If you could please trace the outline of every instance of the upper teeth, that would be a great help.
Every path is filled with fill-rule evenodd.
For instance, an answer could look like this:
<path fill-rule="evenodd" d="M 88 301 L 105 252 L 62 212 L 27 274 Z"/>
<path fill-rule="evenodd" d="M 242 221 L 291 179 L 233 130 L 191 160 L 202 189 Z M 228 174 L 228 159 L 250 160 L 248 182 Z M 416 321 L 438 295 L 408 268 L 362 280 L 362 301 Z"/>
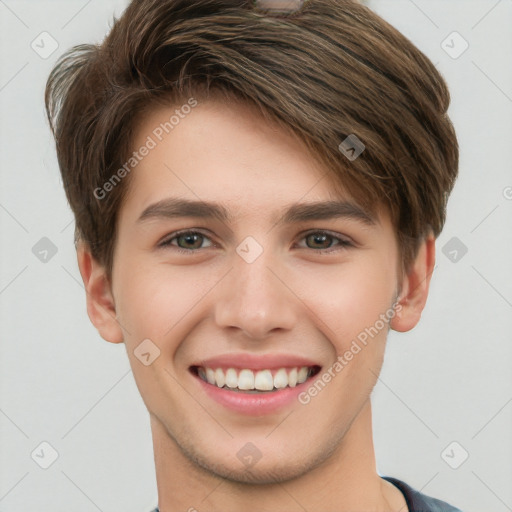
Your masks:
<path fill-rule="evenodd" d="M 209 383 L 218 387 L 227 387 L 232 389 L 270 391 L 275 388 L 279 389 L 287 387 L 294 387 L 298 384 L 305 382 L 308 377 L 310 372 L 310 368 L 305 366 L 300 368 L 281 368 L 274 372 L 268 369 L 261 370 L 255 372 L 249 369 L 241 369 L 237 375 L 237 369 L 231 368 L 224 370 L 220 368 L 215 369 L 202 367 L 198 368 L 198 375 Z"/>

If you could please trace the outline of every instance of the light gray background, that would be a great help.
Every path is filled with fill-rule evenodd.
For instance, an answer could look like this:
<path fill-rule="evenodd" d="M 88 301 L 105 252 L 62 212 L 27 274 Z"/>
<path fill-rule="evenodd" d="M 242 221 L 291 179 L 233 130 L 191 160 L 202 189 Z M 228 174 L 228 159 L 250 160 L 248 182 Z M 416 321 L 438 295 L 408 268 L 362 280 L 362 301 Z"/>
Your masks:
<path fill-rule="evenodd" d="M 43 110 L 43 90 L 48 73 L 59 55 L 73 44 L 102 41 L 114 14 L 119 15 L 127 3 L 122 0 L 0 1 L 1 53 L 0 80 L 0 157 L 1 168 L 0 209 L 1 244 L 0 261 L 1 396 L 0 411 L 0 511 L 145 512 L 157 503 L 149 419 L 131 373 L 124 347 L 103 341 L 90 323 L 85 311 L 85 297 L 73 248 L 73 220 L 62 189 L 53 143 Z M 512 511 L 512 265 L 512 64 L 512 0 L 371 0 L 366 3 L 405 34 L 433 60 L 448 81 L 452 95 L 451 114 L 461 145 L 460 177 L 449 203 L 447 224 L 438 241 L 436 266 L 431 285 L 431 295 L 419 326 L 408 334 L 391 333 L 384 368 L 373 396 L 375 438 L 379 473 L 400 478 L 423 492 L 448 501 L 467 512 Z M 45 60 L 30 47 L 33 40 L 43 52 L 42 31 L 48 31 L 60 46 Z M 31 249 L 45 236 L 55 245 L 58 252 L 44 263 Z M 462 40 L 448 37 L 455 30 L 469 43 L 469 49 L 456 59 L 448 55 L 461 49 Z M 468 249 L 467 253 L 449 254 L 453 236 Z M 47 470 L 39 466 L 50 461 L 51 449 L 40 443 L 48 442 L 59 456 Z M 469 458 L 456 469 L 451 469 L 460 463 L 467 451 Z"/>

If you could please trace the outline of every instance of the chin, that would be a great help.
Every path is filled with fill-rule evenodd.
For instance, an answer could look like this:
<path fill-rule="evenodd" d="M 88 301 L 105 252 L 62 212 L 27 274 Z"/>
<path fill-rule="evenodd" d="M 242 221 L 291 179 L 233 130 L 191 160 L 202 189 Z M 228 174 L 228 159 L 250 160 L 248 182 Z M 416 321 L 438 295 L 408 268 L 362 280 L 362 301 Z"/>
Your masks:
<path fill-rule="evenodd" d="M 243 455 L 236 454 L 232 457 L 219 457 L 219 453 L 211 453 L 204 451 L 198 451 L 198 446 L 185 446 L 181 445 L 180 449 L 190 462 L 212 476 L 226 480 L 234 483 L 256 485 L 266 485 L 289 482 L 310 472 L 328 459 L 335 449 L 320 445 L 315 453 L 306 452 L 290 454 L 288 458 L 282 453 L 277 457 L 274 453 L 271 457 L 261 454 L 261 458 L 251 464 L 243 462 Z"/>
<path fill-rule="evenodd" d="M 276 461 L 268 461 L 264 466 L 261 461 L 251 467 L 244 467 L 240 462 L 239 464 L 223 461 L 218 463 L 212 460 L 206 460 L 204 457 L 193 460 L 204 470 L 215 477 L 234 483 L 256 485 L 268 485 L 287 482 L 302 476 L 312 470 L 308 463 L 299 465 L 295 462 L 287 464 L 280 460 L 278 465 Z"/>

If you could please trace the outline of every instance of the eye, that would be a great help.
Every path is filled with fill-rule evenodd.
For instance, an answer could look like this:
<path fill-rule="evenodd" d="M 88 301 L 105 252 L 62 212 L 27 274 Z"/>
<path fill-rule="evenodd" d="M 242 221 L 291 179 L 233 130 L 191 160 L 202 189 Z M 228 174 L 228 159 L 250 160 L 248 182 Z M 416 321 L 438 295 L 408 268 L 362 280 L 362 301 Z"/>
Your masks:
<path fill-rule="evenodd" d="M 158 247 L 170 247 L 182 253 L 187 254 L 203 249 L 214 246 L 209 237 L 199 231 L 189 230 L 179 232 L 175 232 L 158 244 Z M 318 230 L 306 233 L 301 240 L 306 240 L 306 246 L 302 245 L 298 245 L 299 248 L 312 249 L 318 253 L 332 253 L 355 245 L 347 239 L 333 234 L 327 231 Z M 205 241 L 210 243 L 202 245 Z"/>
<path fill-rule="evenodd" d="M 205 235 L 198 231 L 183 231 L 179 232 L 173 233 L 171 237 L 165 239 L 165 240 L 158 244 L 159 247 L 166 247 L 171 246 L 176 247 L 176 250 L 184 253 L 188 253 L 205 248 L 202 245 L 204 241 L 210 239 Z M 210 244 L 205 247 L 213 246 L 210 240 Z M 176 241 L 176 243 L 172 242 Z"/>
<path fill-rule="evenodd" d="M 302 240 L 306 240 L 306 247 L 300 246 L 302 248 L 306 248 L 315 249 L 315 252 L 325 253 L 329 253 L 351 247 L 355 245 L 347 239 L 334 235 L 327 231 L 311 231 L 313 232 L 306 233 Z M 333 242 L 337 241 L 338 243 L 334 243 L 334 247 L 338 247 L 333 249 Z"/>

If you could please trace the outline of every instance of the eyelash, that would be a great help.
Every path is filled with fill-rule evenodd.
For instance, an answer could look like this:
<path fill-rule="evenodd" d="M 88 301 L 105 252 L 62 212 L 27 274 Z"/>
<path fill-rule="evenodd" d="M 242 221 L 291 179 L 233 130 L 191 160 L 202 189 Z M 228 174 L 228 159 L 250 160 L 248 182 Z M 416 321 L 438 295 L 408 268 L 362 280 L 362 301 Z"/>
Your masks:
<path fill-rule="evenodd" d="M 313 230 L 303 234 L 301 240 L 306 238 L 311 235 L 316 234 L 325 235 L 339 242 L 337 249 L 330 248 L 324 249 L 314 249 L 307 247 L 301 247 L 301 248 L 309 249 L 317 253 L 324 254 L 328 254 L 352 247 L 354 247 L 354 244 L 347 240 L 336 235 L 331 232 L 324 230 Z M 173 244 L 171 244 L 172 241 L 184 235 L 195 235 L 197 234 L 209 239 L 207 235 L 200 231 L 194 230 L 185 230 L 172 233 L 171 237 L 166 239 L 158 244 L 158 247 L 166 248 L 171 247 L 176 251 L 180 253 L 189 255 L 192 253 L 200 251 L 202 249 L 184 249 Z"/>

